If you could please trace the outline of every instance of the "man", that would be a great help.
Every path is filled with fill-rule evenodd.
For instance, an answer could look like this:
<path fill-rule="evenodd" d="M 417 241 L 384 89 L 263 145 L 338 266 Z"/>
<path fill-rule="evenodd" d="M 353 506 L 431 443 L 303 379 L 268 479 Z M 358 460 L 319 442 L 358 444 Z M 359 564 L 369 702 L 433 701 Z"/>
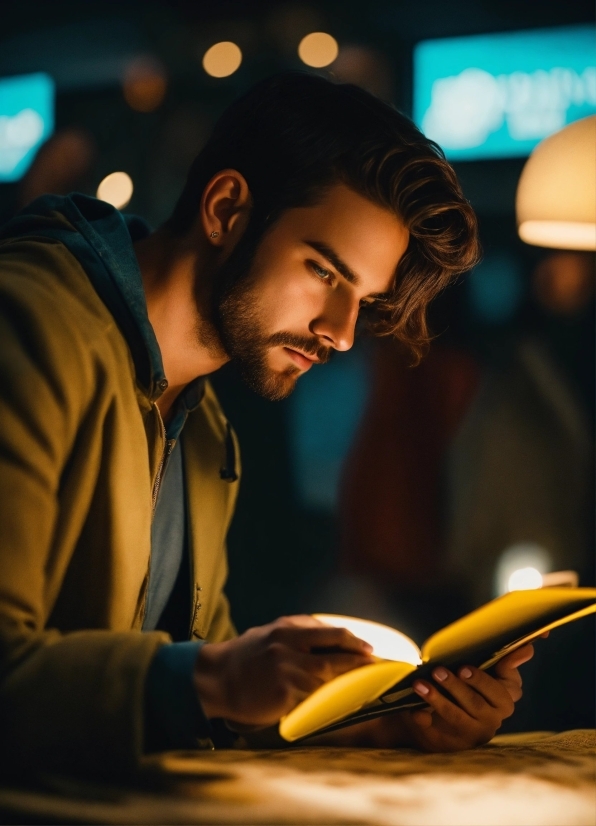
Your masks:
<path fill-rule="evenodd" d="M 232 359 L 250 386 L 270 400 L 286 397 L 302 373 L 352 346 L 357 325 L 397 336 L 419 355 L 429 343 L 424 314 L 428 302 L 478 256 L 474 216 L 441 152 L 404 117 L 361 90 L 302 75 L 286 75 L 262 82 L 226 112 L 195 162 L 172 218 L 154 234 L 140 221 L 86 196 L 41 197 L 2 230 L 0 252 L 2 402 L 0 410 L 0 592 L 2 761 L 11 768 L 113 774 L 134 770 L 142 753 L 155 749 L 230 742 L 234 732 L 271 726 L 315 688 L 339 673 L 370 662 L 370 647 L 343 630 L 327 628 L 308 617 L 286 618 L 236 637 L 223 591 L 226 573 L 224 542 L 237 490 L 237 445 L 205 377 Z M 358 728 L 351 741 L 415 745 L 438 750 L 467 747 L 489 739 L 521 693 L 517 664 L 532 655 L 528 648 L 501 663 L 495 679 L 472 668 L 456 675 L 437 669 L 434 683 L 419 681 L 415 687 L 433 709 Z"/>

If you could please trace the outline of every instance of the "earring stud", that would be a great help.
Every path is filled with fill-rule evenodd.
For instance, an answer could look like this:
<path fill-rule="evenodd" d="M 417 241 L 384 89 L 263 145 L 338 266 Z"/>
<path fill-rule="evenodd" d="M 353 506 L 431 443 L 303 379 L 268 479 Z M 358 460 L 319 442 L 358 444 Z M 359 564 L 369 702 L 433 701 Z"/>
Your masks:
<path fill-rule="evenodd" d="M 210 233 L 210 237 L 213 238 L 215 238 L 219 236 L 220 233 L 217 231 L 213 231 Z"/>

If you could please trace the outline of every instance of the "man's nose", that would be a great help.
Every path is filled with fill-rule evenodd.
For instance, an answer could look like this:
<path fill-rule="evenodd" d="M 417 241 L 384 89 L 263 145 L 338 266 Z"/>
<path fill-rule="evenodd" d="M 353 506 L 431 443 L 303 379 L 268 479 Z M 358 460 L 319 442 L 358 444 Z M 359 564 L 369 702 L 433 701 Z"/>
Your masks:
<path fill-rule="evenodd" d="M 324 340 L 337 351 L 348 351 L 354 343 L 356 325 L 358 316 L 359 304 L 347 299 L 334 296 L 334 300 L 328 301 L 323 312 L 311 323 L 310 330 L 313 334 Z"/>

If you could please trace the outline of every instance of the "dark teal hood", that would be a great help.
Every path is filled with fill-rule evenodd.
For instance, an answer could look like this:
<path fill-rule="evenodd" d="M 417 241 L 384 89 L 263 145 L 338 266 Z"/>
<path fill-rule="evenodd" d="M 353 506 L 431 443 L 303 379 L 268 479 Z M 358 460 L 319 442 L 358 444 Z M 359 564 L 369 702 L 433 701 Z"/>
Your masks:
<path fill-rule="evenodd" d="M 48 237 L 59 241 L 65 245 L 80 263 L 99 296 L 110 311 L 127 342 L 134 362 L 137 381 L 151 400 L 156 401 L 168 386 L 158 342 L 149 320 L 142 280 L 133 244 L 150 234 L 150 226 L 138 216 L 124 215 L 107 203 L 79 193 L 73 193 L 67 196 L 46 195 L 37 199 L 0 228 L 0 239 L 23 237 Z M 202 401 L 204 390 L 204 377 L 198 377 L 183 390 L 177 403 L 183 413 L 195 409 Z M 229 423 L 227 424 L 226 455 L 220 474 L 222 479 L 232 482 L 237 479 L 235 449 Z"/>
<path fill-rule="evenodd" d="M 79 261 L 97 292 L 114 317 L 130 348 L 139 382 L 152 400 L 158 398 L 167 386 L 160 350 L 148 316 L 141 276 L 132 243 L 150 235 L 150 228 L 144 220 L 136 216 L 123 215 L 108 203 L 77 193 L 66 196 L 46 195 L 38 198 L 7 223 L 0 227 L 0 239 L 19 237 L 49 237 L 61 241 Z"/>

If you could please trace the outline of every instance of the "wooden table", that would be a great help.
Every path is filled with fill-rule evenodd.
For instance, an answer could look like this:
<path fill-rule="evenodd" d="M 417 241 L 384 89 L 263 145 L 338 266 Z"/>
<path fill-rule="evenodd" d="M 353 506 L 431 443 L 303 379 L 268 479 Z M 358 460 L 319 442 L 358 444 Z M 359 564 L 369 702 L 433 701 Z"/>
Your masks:
<path fill-rule="evenodd" d="M 127 788 L 88 784 L 57 778 L 48 779 L 43 790 L 0 789 L 0 823 L 213 824 L 371 824 L 382 826 L 594 826 L 596 822 L 596 732 L 583 730 L 558 734 L 544 733 L 499 736 L 485 747 L 450 755 L 425 755 L 409 750 L 387 750 L 324 748 L 301 748 L 273 751 L 170 752 L 147 761 L 139 785 Z"/>

